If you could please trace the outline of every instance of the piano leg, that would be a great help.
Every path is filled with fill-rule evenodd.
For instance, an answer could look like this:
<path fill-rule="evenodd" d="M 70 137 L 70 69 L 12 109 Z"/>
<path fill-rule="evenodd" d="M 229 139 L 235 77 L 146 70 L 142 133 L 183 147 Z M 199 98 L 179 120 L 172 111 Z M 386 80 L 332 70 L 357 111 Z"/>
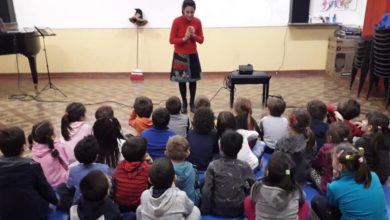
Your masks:
<path fill-rule="evenodd" d="M 32 78 L 34 86 L 34 89 L 37 90 L 38 88 L 38 77 L 36 61 L 36 56 L 34 55 L 32 56 L 28 56 L 29 63 L 31 71 Z"/>

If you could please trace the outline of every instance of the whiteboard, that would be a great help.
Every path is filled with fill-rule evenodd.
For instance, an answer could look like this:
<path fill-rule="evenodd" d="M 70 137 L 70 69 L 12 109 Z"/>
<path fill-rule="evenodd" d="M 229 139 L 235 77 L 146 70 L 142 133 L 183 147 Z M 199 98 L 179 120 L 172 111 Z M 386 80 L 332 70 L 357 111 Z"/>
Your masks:
<path fill-rule="evenodd" d="M 141 8 L 144 13 L 144 18 L 150 22 L 144 28 L 169 28 L 174 18 L 181 15 L 181 8 L 182 0 L 14 0 L 15 11 L 18 23 L 20 27 L 46 26 L 53 28 L 134 28 L 134 25 L 129 22 L 128 18 L 134 15 L 134 8 Z M 246 27 L 269 26 L 286 26 L 289 20 L 290 0 L 196 0 L 197 8 L 195 16 L 200 18 L 204 27 Z"/>
<path fill-rule="evenodd" d="M 338 21 L 336 22 L 348 25 L 352 25 L 363 26 L 364 22 L 366 8 L 367 0 L 311 0 L 310 5 L 310 16 L 314 17 L 323 16 L 332 18 L 335 13 Z"/>

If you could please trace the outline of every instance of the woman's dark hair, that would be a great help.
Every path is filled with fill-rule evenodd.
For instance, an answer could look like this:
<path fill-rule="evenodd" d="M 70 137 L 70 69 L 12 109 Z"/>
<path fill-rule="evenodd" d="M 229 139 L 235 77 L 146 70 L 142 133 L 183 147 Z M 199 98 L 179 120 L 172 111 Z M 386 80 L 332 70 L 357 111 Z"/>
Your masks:
<path fill-rule="evenodd" d="M 307 140 L 307 149 L 311 151 L 314 151 L 315 143 L 315 137 L 313 132 L 310 128 L 311 119 L 309 113 L 304 109 L 294 109 L 293 111 L 288 118 L 290 128 L 294 131 L 299 134 L 303 134 Z"/>
<path fill-rule="evenodd" d="M 355 181 L 358 183 L 364 184 L 364 187 L 367 188 L 370 186 L 372 177 L 369 169 L 364 158 L 364 149 L 359 147 L 359 151 L 352 146 L 348 143 L 342 143 L 334 148 L 334 157 L 338 159 L 338 162 L 342 164 L 347 171 L 353 173 Z"/>
<path fill-rule="evenodd" d="M 181 106 L 182 106 L 179 97 L 175 96 L 171 96 L 166 102 L 165 104 L 166 106 L 167 111 L 168 109 L 169 114 L 174 115 L 180 114 Z"/>
<path fill-rule="evenodd" d="M 227 129 L 236 130 L 236 121 L 234 115 L 229 111 L 224 111 L 220 112 L 217 118 L 217 134 L 219 138 L 222 136 L 222 135 Z"/>
<path fill-rule="evenodd" d="M 182 4 L 182 13 L 184 13 L 185 8 L 189 6 L 194 8 L 195 11 L 196 9 L 196 5 L 194 1 L 192 0 L 184 0 Z"/>
<path fill-rule="evenodd" d="M 104 118 L 97 120 L 93 126 L 93 133 L 99 144 L 99 151 L 98 155 L 97 162 L 107 164 L 109 167 L 114 168 L 117 166 L 120 154 L 118 144 L 118 139 L 124 139 L 123 135 L 121 134 L 121 130 L 119 122 L 115 117 L 110 118 Z"/>
<path fill-rule="evenodd" d="M 193 119 L 193 124 L 194 130 L 200 134 L 207 134 L 213 130 L 214 128 L 214 115 L 213 111 L 209 108 L 205 107 L 201 107 L 195 111 Z"/>
<path fill-rule="evenodd" d="M 50 121 L 43 121 L 34 125 L 32 129 L 31 133 L 28 137 L 28 139 L 30 146 L 30 150 L 33 146 L 33 142 L 35 142 L 39 144 L 47 144 L 49 148 L 51 151 L 51 156 L 56 159 L 59 155 L 59 153 L 56 148 L 55 150 L 53 136 L 54 138 L 54 130 L 52 125 Z"/>
<path fill-rule="evenodd" d="M 289 155 L 283 152 L 279 151 L 273 153 L 270 158 L 266 169 L 268 172 L 266 176 L 261 180 L 266 185 L 283 189 L 290 192 L 298 189 L 300 187 L 296 183 L 293 177 L 294 175 L 295 165 Z"/>
<path fill-rule="evenodd" d="M 72 129 L 70 125 L 73 122 L 81 121 L 85 116 L 86 110 L 85 106 L 81 103 L 73 102 L 67 106 L 64 115 L 62 116 L 61 123 L 61 133 L 63 137 L 66 141 L 70 141 L 69 131 Z"/>
<path fill-rule="evenodd" d="M 367 118 L 369 127 L 370 125 L 372 126 L 372 130 L 371 145 L 373 148 L 374 155 L 373 155 L 375 160 L 378 161 L 379 159 L 379 150 L 381 147 L 385 147 L 385 142 L 384 137 L 390 133 L 389 128 L 389 118 L 385 115 L 382 113 L 378 112 L 374 112 L 370 114 L 369 113 Z"/>
<path fill-rule="evenodd" d="M 340 143 L 349 141 L 350 135 L 351 137 L 351 132 L 349 128 L 344 123 L 340 122 L 335 122 L 331 124 L 330 124 L 327 132 L 326 135 L 327 136 L 331 138 L 330 142 L 336 144 L 340 144 Z"/>

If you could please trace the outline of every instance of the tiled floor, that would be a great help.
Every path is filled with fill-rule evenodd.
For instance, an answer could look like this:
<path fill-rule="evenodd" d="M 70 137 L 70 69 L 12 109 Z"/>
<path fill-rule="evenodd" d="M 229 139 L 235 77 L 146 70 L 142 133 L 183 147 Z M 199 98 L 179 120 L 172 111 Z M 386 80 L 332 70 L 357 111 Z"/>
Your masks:
<path fill-rule="evenodd" d="M 66 94 L 67 99 L 54 90 L 48 90 L 42 93 L 37 101 L 27 97 L 25 101 L 8 99 L 11 94 L 19 94 L 16 77 L 0 76 L 0 127 L 9 126 L 21 126 L 28 134 L 33 124 L 44 119 L 52 120 L 58 135 L 60 126 L 60 120 L 67 104 L 74 101 L 83 102 L 87 107 L 87 120 L 92 125 L 94 121 L 94 112 L 102 103 L 112 105 L 115 115 L 120 121 L 125 132 L 132 132 L 127 122 L 133 101 L 137 95 L 145 95 L 151 98 L 156 107 L 165 105 L 165 100 L 172 95 L 179 95 L 177 84 L 169 81 L 166 74 L 147 74 L 144 81 L 130 81 L 127 75 L 89 74 L 85 76 L 76 73 L 73 77 L 55 77 L 53 83 Z M 306 103 L 313 99 L 319 99 L 327 103 L 337 103 L 341 98 L 350 97 L 356 97 L 356 90 L 350 92 L 347 85 L 349 78 L 337 77 L 332 77 L 319 73 L 310 74 L 298 73 L 282 73 L 276 76 L 273 72 L 270 87 L 270 94 L 281 95 L 285 98 L 288 106 L 286 113 L 297 107 L 305 107 Z M 230 110 L 229 103 L 229 91 L 224 89 L 217 92 L 223 85 L 224 73 L 203 74 L 203 79 L 198 83 L 197 94 L 212 98 L 212 108 L 216 114 L 224 110 Z M 236 89 L 236 97 L 241 96 L 249 97 L 253 103 L 254 118 L 259 119 L 267 112 L 260 102 L 262 88 L 257 85 L 238 85 Z M 375 110 L 385 112 L 384 99 L 377 94 L 373 94 L 368 101 L 364 98 L 359 99 L 362 105 L 362 113 Z M 21 89 L 34 95 L 29 75 L 22 75 Z M 40 89 L 47 85 L 47 79 L 40 79 Z"/>

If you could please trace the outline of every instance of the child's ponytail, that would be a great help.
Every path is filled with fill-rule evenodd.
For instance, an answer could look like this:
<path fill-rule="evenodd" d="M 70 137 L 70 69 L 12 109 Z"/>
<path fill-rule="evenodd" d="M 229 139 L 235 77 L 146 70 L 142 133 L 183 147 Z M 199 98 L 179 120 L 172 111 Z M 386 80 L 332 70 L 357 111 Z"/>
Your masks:
<path fill-rule="evenodd" d="M 362 148 L 358 148 L 358 150 L 357 150 L 351 146 L 352 145 L 346 143 L 342 143 L 336 147 L 334 151 L 335 155 L 339 162 L 343 165 L 344 169 L 354 174 L 355 180 L 358 183 L 364 184 L 364 187 L 367 188 L 370 186 L 372 177 L 369 169 L 366 163 L 364 156 L 364 149 Z"/>
<path fill-rule="evenodd" d="M 315 153 L 316 151 L 315 147 L 316 145 L 315 137 L 314 133 L 311 129 L 310 127 L 306 127 L 305 134 L 307 145 L 306 145 L 308 150 L 311 152 Z"/>
<path fill-rule="evenodd" d="M 384 145 L 384 136 L 390 133 L 389 128 L 389 118 L 385 115 L 383 113 L 375 112 L 374 113 L 368 114 L 367 121 L 368 119 L 368 125 L 372 125 L 372 130 L 371 145 L 373 148 L 374 158 L 375 160 L 379 160 L 379 148 Z"/>
<path fill-rule="evenodd" d="M 50 121 L 43 121 L 33 126 L 32 131 L 28 138 L 28 140 L 30 144 L 30 148 L 32 148 L 33 141 L 40 144 L 47 144 L 48 146 L 51 151 L 51 156 L 56 159 L 59 155 L 59 153 L 57 149 L 55 149 L 53 137 L 54 137 L 54 130 L 52 125 Z"/>
<path fill-rule="evenodd" d="M 46 137 L 47 139 L 47 143 L 50 150 L 51 148 L 51 155 L 53 158 L 57 158 L 59 155 L 59 153 L 57 149 L 55 149 L 53 137 L 52 136 L 48 136 Z"/>
<path fill-rule="evenodd" d="M 70 124 L 68 118 L 68 112 L 65 112 L 63 116 L 62 115 L 61 124 L 61 131 L 62 137 L 66 140 L 64 141 L 69 141 L 70 139 L 69 134 Z"/>
<path fill-rule="evenodd" d="M 315 145 L 315 136 L 313 132 L 310 127 L 311 119 L 311 118 L 308 112 L 304 109 L 295 109 L 288 118 L 290 128 L 295 132 L 298 134 L 303 134 L 305 137 L 307 141 L 307 149 L 312 152 L 316 152 Z"/>
<path fill-rule="evenodd" d="M 68 141 L 70 140 L 70 136 L 69 131 L 72 129 L 70 125 L 72 122 L 81 121 L 83 120 L 85 116 L 86 110 L 85 106 L 81 103 L 73 102 L 75 103 L 70 103 L 66 108 L 64 115 L 62 116 L 61 123 L 61 131 L 62 137 L 66 140 L 64 141 Z"/>

